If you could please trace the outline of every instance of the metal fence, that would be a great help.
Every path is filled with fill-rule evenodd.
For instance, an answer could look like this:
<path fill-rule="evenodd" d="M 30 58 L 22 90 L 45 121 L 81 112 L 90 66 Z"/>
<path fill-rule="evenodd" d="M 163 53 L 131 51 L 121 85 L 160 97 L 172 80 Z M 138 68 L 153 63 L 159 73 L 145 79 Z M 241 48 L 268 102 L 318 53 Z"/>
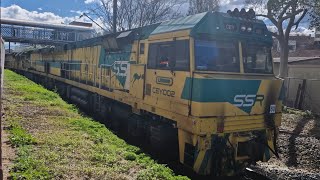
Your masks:
<path fill-rule="evenodd" d="M 295 108 L 303 110 L 309 110 L 313 112 L 313 113 L 320 114 L 320 79 L 306 79 L 289 77 L 285 79 L 286 97 L 284 101 L 284 105 Z"/>

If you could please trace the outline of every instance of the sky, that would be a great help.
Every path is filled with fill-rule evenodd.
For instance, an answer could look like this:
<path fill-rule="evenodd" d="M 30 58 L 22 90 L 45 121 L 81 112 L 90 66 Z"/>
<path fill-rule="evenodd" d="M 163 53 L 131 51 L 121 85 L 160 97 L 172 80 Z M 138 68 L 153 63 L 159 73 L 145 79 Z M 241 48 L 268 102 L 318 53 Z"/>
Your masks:
<path fill-rule="evenodd" d="M 96 0 L 0 0 L 1 14 L 1 18 L 7 18 L 25 20 L 35 21 L 40 22 L 55 23 L 59 24 L 64 23 L 68 23 L 74 20 L 81 21 L 90 22 L 90 20 L 84 17 L 80 19 L 79 17 L 83 12 L 87 12 L 94 4 Z M 223 0 L 219 2 L 221 3 L 220 11 L 225 12 L 229 9 L 240 8 L 244 7 L 244 0 Z M 302 23 L 301 27 L 299 27 L 298 32 L 306 34 L 312 34 L 313 32 L 307 28 L 308 23 Z M 264 21 L 270 29 L 274 29 L 269 21 Z M 180 9 L 183 11 L 187 11 L 187 7 Z M 100 28 L 93 24 L 94 28 Z M 96 19 L 98 23 L 102 22 Z"/>
<path fill-rule="evenodd" d="M 31 12 L 36 12 L 40 13 L 51 12 L 55 14 L 56 15 L 63 17 L 68 17 L 77 15 L 76 11 L 82 11 L 86 10 L 87 6 L 89 5 L 84 2 L 90 2 L 90 0 L 2 0 L 1 3 L 1 7 L 9 7 L 13 5 L 16 5 Z"/>
<path fill-rule="evenodd" d="M 82 20 L 78 17 L 85 11 L 91 7 L 90 2 L 88 5 L 87 3 L 93 0 L 1 0 L 1 18 L 8 18 L 24 20 L 38 21 L 43 22 L 58 23 L 58 24 L 62 23 L 66 23 L 75 20 Z"/>

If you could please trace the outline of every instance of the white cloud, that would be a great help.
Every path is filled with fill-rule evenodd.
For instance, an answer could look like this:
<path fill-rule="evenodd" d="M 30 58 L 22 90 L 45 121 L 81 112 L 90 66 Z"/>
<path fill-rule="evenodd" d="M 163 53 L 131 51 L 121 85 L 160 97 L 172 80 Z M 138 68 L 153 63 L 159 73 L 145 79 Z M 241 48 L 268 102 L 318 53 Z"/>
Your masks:
<path fill-rule="evenodd" d="M 17 5 L 12 5 L 8 7 L 1 7 L 1 17 L 4 18 L 8 18 L 22 20 L 34 21 L 39 22 L 55 23 L 59 24 L 62 23 L 67 23 L 74 20 L 76 18 L 74 17 L 62 17 L 55 14 L 51 12 L 47 12 L 29 11 L 25 9 L 24 9 Z"/>
<path fill-rule="evenodd" d="M 86 17 L 79 18 L 79 15 L 83 13 L 82 11 L 70 10 L 70 12 L 78 14 L 76 16 L 64 17 L 62 17 L 51 12 L 47 12 L 29 11 L 20 7 L 20 6 L 16 5 L 12 5 L 8 7 L 0 7 L 1 13 L 1 18 L 7 18 L 21 20 L 31 21 L 56 24 L 62 24 L 60 23 L 66 24 L 71 23 L 69 22 L 77 20 L 76 21 L 92 23 L 94 29 L 98 32 L 102 32 L 101 28 L 94 23 Z M 93 19 L 102 26 L 103 26 L 103 22 L 99 19 Z"/>
<path fill-rule="evenodd" d="M 307 35 L 307 36 L 311 35 L 313 38 L 315 35 L 315 29 L 309 29 L 305 27 L 300 26 L 300 28 L 299 26 L 296 30 L 292 30 L 290 34 L 293 35 Z"/>
<path fill-rule="evenodd" d="M 40 10 L 38 11 L 40 11 L 44 10 L 40 7 L 36 9 Z"/>
<path fill-rule="evenodd" d="M 78 11 L 74 10 L 70 10 L 71 13 L 75 13 L 80 15 L 84 13 L 83 11 L 77 10 Z"/>
<path fill-rule="evenodd" d="M 227 10 L 235 10 L 233 9 L 238 8 L 240 11 L 240 9 L 245 7 L 245 0 L 222 0 L 224 1 L 220 1 L 220 10 L 218 11 L 223 12 L 227 12 Z"/>
<path fill-rule="evenodd" d="M 315 35 L 315 30 L 313 29 L 309 29 L 305 27 L 301 26 L 299 27 L 295 30 L 294 28 L 291 30 L 290 35 L 294 35 L 292 36 L 299 35 L 304 35 L 309 36 L 310 34 L 313 38 Z M 268 30 L 272 32 L 278 32 L 277 28 L 275 27 L 277 26 L 269 25 L 271 26 L 267 26 Z"/>
<path fill-rule="evenodd" d="M 105 28 L 104 24 L 103 26 L 104 22 L 99 18 L 94 20 L 96 21 L 94 22 L 98 23 L 101 27 L 100 28 L 98 25 L 90 21 L 88 22 L 91 23 L 92 23 L 93 27 L 96 31 L 98 33 L 102 35 L 104 30 L 101 28 L 102 27 Z"/>
<path fill-rule="evenodd" d="M 90 4 L 96 2 L 98 0 L 85 0 L 84 3 L 86 4 Z"/>

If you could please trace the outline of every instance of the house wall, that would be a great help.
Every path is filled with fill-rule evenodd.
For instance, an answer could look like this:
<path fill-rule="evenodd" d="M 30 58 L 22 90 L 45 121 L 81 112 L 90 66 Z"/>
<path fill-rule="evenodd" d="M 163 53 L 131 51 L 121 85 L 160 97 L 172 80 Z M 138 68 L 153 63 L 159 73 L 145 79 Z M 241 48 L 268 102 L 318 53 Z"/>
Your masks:
<path fill-rule="evenodd" d="M 288 76 L 290 77 L 285 80 L 286 92 L 286 105 L 292 107 L 294 107 L 297 97 L 299 83 L 301 87 L 303 83 L 304 78 L 306 83 L 305 91 L 303 94 L 304 99 L 303 97 L 302 109 L 306 110 L 310 110 L 316 113 L 320 114 L 320 92 L 319 94 L 320 86 L 320 65 L 316 64 L 315 65 L 307 64 L 299 64 L 291 65 L 291 63 L 288 67 Z"/>
<path fill-rule="evenodd" d="M 305 66 L 305 67 L 303 65 L 320 65 L 320 56 L 319 58 L 315 57 L 310 57 L 310 59 L 305 60 L 301 60 L 292 62 L 292 60 L 290 63 L 290 57 L 289 57 L 288 74 L 288 77 L 299 77 L 294 73 L 298 73 L 294 71 L 291 71 L 292 74 L 289 73 L 292 66 L 298 67 L 301 66 L 301 68 L 307 68 L 309 68 Z M 277 75 L 279 74 L 280 64 L 279 62 L 275 62 L 273 63 L 274 67 L 274 74 Z M 301 75 L 301 71 L 303 72 L 304 70 L 301 70 L 300 73 Z M 312 67 L 314 66 L 310 66 Z"/>

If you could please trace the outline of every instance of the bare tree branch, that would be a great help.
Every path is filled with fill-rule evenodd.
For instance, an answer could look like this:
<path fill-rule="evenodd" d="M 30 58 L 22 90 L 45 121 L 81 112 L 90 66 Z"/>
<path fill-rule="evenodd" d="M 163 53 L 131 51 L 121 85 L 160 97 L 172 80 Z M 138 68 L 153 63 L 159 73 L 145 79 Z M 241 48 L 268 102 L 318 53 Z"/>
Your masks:
<path fill-rule="evenodd" d="M 289 35 L 294 24 L 295 16 L 291 17 L 285 31 L 285 36 L 284 37 L 286 41 L 289 40 Z"/>
<path fill-rule="evenodd" d="M 189 0 L 189 10 L 188 15 L 190 15 L 204 12 L 209 11 L 218 11 L 219 9 L 219 0 Z"/>
<path fill-rule="evenodd" d="M 277 26 L 278 22 L 275 20 L 276 19 L 271 16 L 262 14 L 257 14 L 256 16 L 264 17 L 269 19 L 273 24 Z"/>
<path fill-rule="evenodd" d="M 278 32 L 271 32 L 273 36 L 279 40 L 280 50 L 280 76 L 283 77 L 287 76 L 288 49 L 288 43 L 290 32 L 294 25 L 296 30 L 297 29 L 302 20 L 306 17 L 307 13 L 310 12 L 308 17 L 312 20 L 310 25 L 316 26 L 320 26 L 320 8 L 317 6 L 320 6 L 320 0 L 246 0 L 247 5 L 258 8 L 266 7 L 267 13 L 258 14 L 257 16 L 268 18 L 276 27 Z M 284 28 L 285 24 L 286 24 L 285 31 Z M 283 22 L 289 22 L 287 24 Z M 297 15 L 301 14 L 301 16 Z"/>
<path fill-rule="evenodd" d="M 292 5 L 293 1 L 289 1 L 291 2 L 288 2 L 284 8 L 282 9 L 282 13 L 281 11 L 278 17 L 278 19 L 282 19 L 284 14 L 287 12 L 288 8 Z"/>
<path fill-rule="evenodd" d="M 165 20 L 172 17 L 172 15 L 178 16 L 180 14 L 176 12 L 174 8 L 181 3 L 185 3 L 185 0 L 146 0 L 142 1 L 132 0 L 118 0 L 117 25 L 117 29 L 121 31 L 147 25 L 150 24 Z M 112 30 L 112 0 L 99 0 L 95 5 L 96 7 L 91 9 L 91 13 L 95 16 L 103 21 L 104 25 L 109 31 Z"/>
<path fill-rule="evenodd" d="M 283 21 L 292 17 L 294 17 L 304 11 L 303 9 L 300 9 L 295 12 L 291 13 L 286 16 L 281 18 L 280 20 L 279 18 L 279 22 L 283 22 Z"/>
<path fill-rule="evenodd" d="M 295 28 L 295 30 L 298 28 L 299 24 L 303 18 L 304 18 L 308 11 L 307 8 L 306 10 L 305 8 L 303 13 L 299 18 L 293 25 L 297 26 Z"/>

